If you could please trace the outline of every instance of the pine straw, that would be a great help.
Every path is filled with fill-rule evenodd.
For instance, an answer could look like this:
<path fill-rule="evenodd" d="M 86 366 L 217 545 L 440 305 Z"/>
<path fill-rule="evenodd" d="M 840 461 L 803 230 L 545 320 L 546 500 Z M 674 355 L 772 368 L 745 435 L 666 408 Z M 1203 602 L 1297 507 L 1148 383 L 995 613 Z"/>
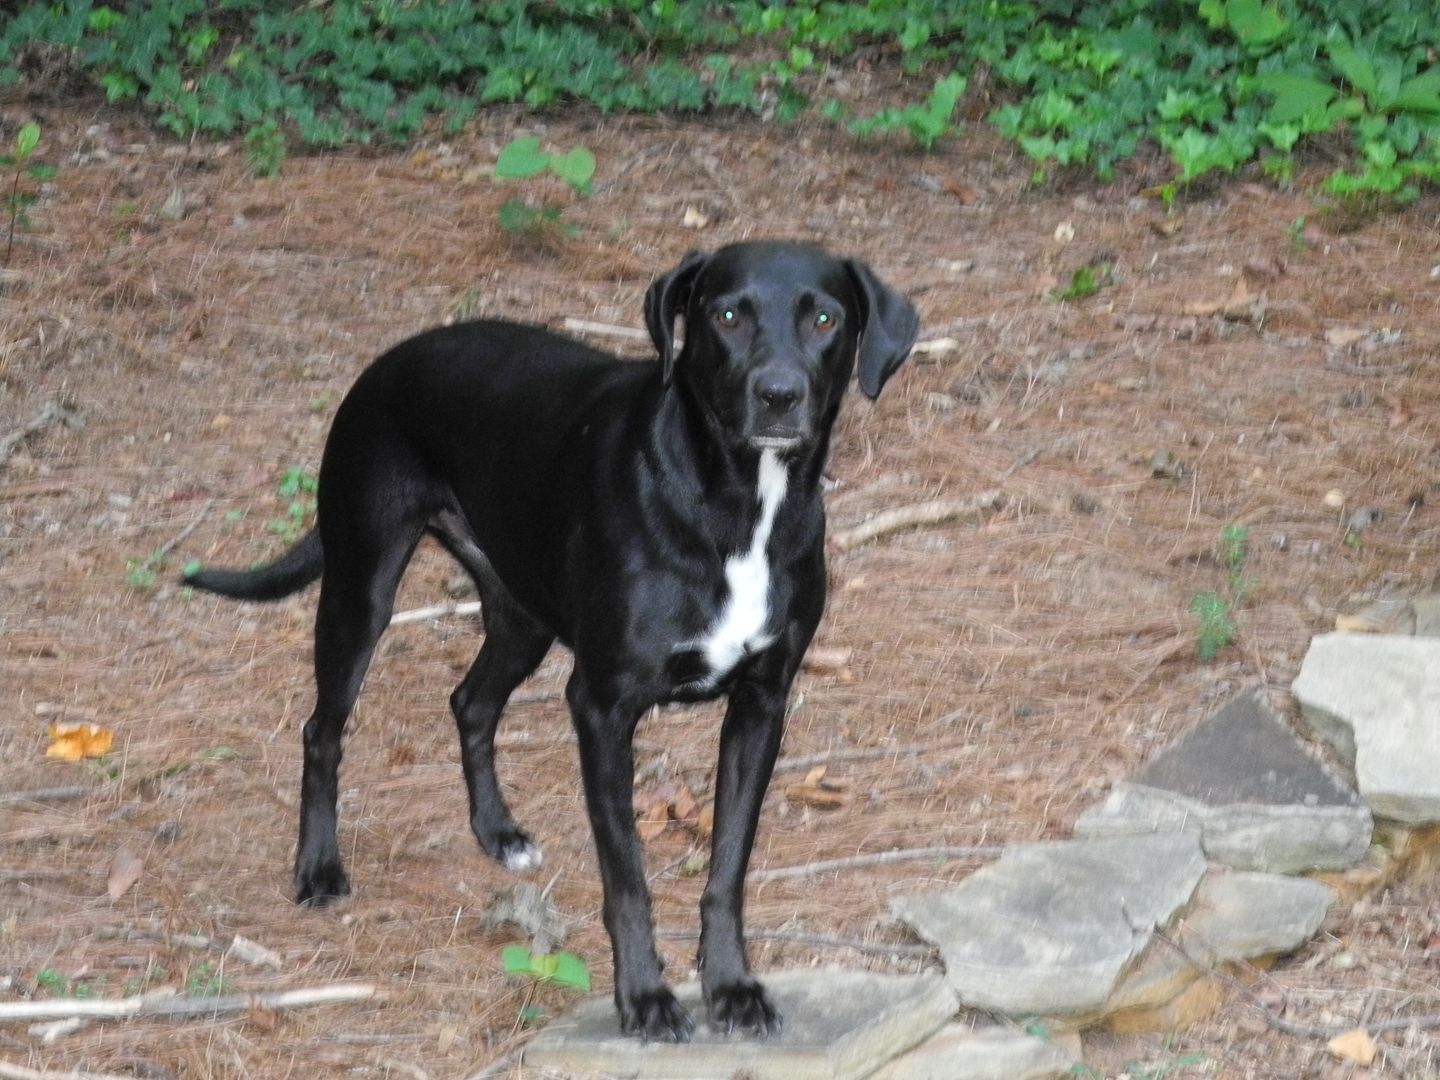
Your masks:
<path fill-rule="evenodd" d="M 174 1076 L 463 1075 L 513 1048 L 521 1005 L 563 1010 L 566 992 L 506 981 L 498 968 L 506 934 L 482 931 L 477 915 L 511 879 L 479 856 L 469 835 L 447 695 L 478 646 L 473 619 L 416 624 L 388 634 L 353 724 L 343 782 L 342 838 L 358 892 L 336 915 L 297 911 L 287 901 L 313 595 L 261 609 L 126 589 L 125 564 L 176 537 L 211 496 L 216 505 L 171 559 L 245 563 L 277 547 L 264 522 L 283 513 L 276 476 L 317 462 L 328 417 L 360 367 L 385 346 L 455 310 L 559 324 L 568 316 L 638 327 L 643 286 L 687 249 L 747 235 L 813 235 L 861 256 L 919 300 L 928 330 L 960 341 L 958 353 L 918 358 L 874 406 L 854 396 L 837 434 L 830 516 L 839 529 L 893 507 L 1001 488 L 1008 506 L 987 521 L 905 531 L 830 558 L 832 597 L 818 643 L 852 650 L 847 675 L 802 673 L 785 748 L 791 755 L 936 742 L 936 753 L 836 763 L 851 798 L 832 812 L 788 802 L 782 776 L 768 802 L 753 865 L 768 869 L 896 847 L 993 844 L 1066 835 L 1078 812 L 1239 686 L 1260 679 L 1281 707 L 1307 641 L 1353 599 L 1433 586 L 1440 527 L 1431 505 L 1407 515 L 1412 494 L 1434 499 L 1440 412 L 1431 220 L 1422 208 L 1292 253 L 1285 226 L 1308 209 L 1299 199 L 1242 188 L 1192 208 L 1172 240 L 1149 231 L 1160 211 L 1114 197 L 1021 198 L 1022 169 L 970 142 L 932 159 L 853 149 L 823 133 L 616 121 L 551 125 L 556 144 L 588 143 L 615 181 L 566 211 L 583 236 L 546 252 L 498 236 L 495 211 L 513 189 L 470 178 L 514 131 L 510 118 L 417 156 L 292 158 L 277 182 L 247 180 L 236 158 L 168 146 L 129 151 L 141 132 L 83 135 L 88 116 L 47 116 L 47 140 L 86 152 L 105 141 L 113 162 L 67 165 L 16 265 L 27 281 L 0 296 L 0 436 L 54 397 L 76 402 L 89 426 L 32 437 L 0 478 L 0 492 L 44 480 L 42 493 L 0 499 L 0 684 L 0 789 L 91 783 L 89 800 L 6 806 L 0 825 L 7 867 L 45 869 L 31 884 L 1 881 L 5 958 L 0 973 L 25 993 L 44 967 L 121 992 L 129 979 L 180 983 L 204 961 L 244 991 L 358 978 L 386 986 L 386 1004 L 211 1024 L 95 1026 L 44 1047 L 11 1030 L 6 1054 L 36 1068 L 159 1069 Z M 543 877 L 602 988 L 611 978 L 597 882 L 563 705 L 543 698 L 515 704 L 503 730 L 502 780 L 547 851 Z M 1430 881 L 1392 899 L 1381 916 L 1337 912 L 1324 939 L 1270 977 L 1296 994 L 1382 990 L 1384 1007 L 1434 1008 L 1434 971 L 1419 965 Z M 961 881 L 975 861 L 894 865 L 751 887 L 748 917 L 753 926 L 905 944 L 887 914 L 892 895 Z M 718 708 L 661 710 L 642 727 L 646 781 L 710 791 Z M 1233 521 L 1251 530 L 1239 645 L 1199 665 L 1190 598 L 1226 583 L 1218 536 Z M 1176 1044 L 1223 1060 L 1236 1076 L 1295 1076 L 1292 1045 L 1246 1028 L 1239 1006 Z M 1330 325 L 1402 328 L 1411 372 L 1373 380 L 1326 367 L 1321 336 Z M 693 930 L 702 878 L 678 870 L 701 839 L 677 824 L 649 846 L 658 924 Z M 1237 271 L 1281 258 L 1290 271 L 1264 280 L 1272 315 L 1264 329 L 1180 317 L 1190 300 L 1229 296 Z M 96 720 L 117 730 L 116 772 L 43 761 L 44 725 L 55 717 Z M 155 919 L 174 932 L 254 939 L 285 958 L 279 973 L 126 932 Z M 761 969 L 838 961 L 913 971 L 915 957 L 852 954 L 766 940 L 752 950 Z M 1041 295 L 1085 260 L 1113 261 L 1120 282 L 1089 302 L 1060 306 Z M 439 601 L 452 569 L 427 548 L 401 590 L 401 608 Z M 1376 921 L 1414 931 L 1364 947 L 1377 968 L 1333 970 L 1328 958 Z M 107 867 L 122 843 L 145 858 L 145 874 L 116 904 L 103 899 Z M 960 176 L 983 191 L 977 206 L 911 180 Z M 1382 508 L 1382 523 L 1347 545 L 1344 519 L 1360 504 Z M 1158 1040 L 1095 1041 L 1117 1064 L 1158 1049 Z M 176 182 L 193 207 L 181 223 L 151 219 Z M 1385 1053 L 1422 1074 L 1427 1047 L 1388 1039 Z M 693 966 L 693 943 L 668 939 L 659 946 L 678 977 Z M 717 217 L 705 235 L 679 227 L 686 204 Z M 558 688 L 569 662 L 557 654 L 533 686 Z M 1180 476 L 1151 475 L 1157 452 L 1185 463 Z M 1078 239 L 1059 248 L 1053 227 L 1068 218 Z M 1348 495 L 1345 511 L 1323 504 L 1332 487 Z"/>

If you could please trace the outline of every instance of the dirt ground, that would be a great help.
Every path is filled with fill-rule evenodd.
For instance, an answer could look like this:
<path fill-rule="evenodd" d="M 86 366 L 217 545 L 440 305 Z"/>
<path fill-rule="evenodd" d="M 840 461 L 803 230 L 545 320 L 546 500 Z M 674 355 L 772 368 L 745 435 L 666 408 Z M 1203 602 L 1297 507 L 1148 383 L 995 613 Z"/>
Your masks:
<path fill-rule="evenodd" d="M 317 466 L 329 415 L 363 364 L 403 336 L 459 314 L 639 327 L 644 287 L 689 249 L 758 235 L 806 238 L 864 258 L 921 308 L 924 339 L 953 338 L 955 348 L 915 356 L 874 405 L 854 394 L 841 421 L 829 475 L 832 533 L 892 507 L 998 489 L 1006 505 L 988 518 L 914 529 L 831 555 L 832 597 L 817 642 L 827 662 L 801 674 L 783 753 L 792 759 L 828 754 L 832 808 L 786 794 L 806 773 L 781 761 L 754 855 L 755 871 L 902 847 L 972 845 L 1065 836 L 1079 812 L 1239 687 L 1260 682 L 1293 719 L 1288 689 L 1310 638 L 1359 601 L 1435 588 L 1440 550 L 1440 203 L 1368 218 L 1326 216 L 1307 196 L 1239 183 L 1193 197 L 1171 217 L 1132 180 L 1036 194 L 1012 151 L 979 130 L 926 158 L 889 144 L 859 147 L 825 127 L 493 114 L 463 135 L 400 152 L 291 157 L 276 180 L 251 179 L 241 149 L 175 145 L 113 109 L 42 110 L 44 159 L 61 165 L 0 273 L 0 439 L 60 403 L 72 411 L 17 441 L 0 476 L 0 1000 L 163 987 L 243 991 L 375 982 L 384 1000 L 222 1020 L 99 1023 L 45 1042 L 21 1024 L 0 1025 L 0 1063 L 147 1077 L 470 1077 L 492 1063 L 516 1078 L 525 1017 L 563 1012 L 575 992 L 503 975 L 500 949 L 522 936 L 483 917 L 516 880 L 481 856 L 468 832 L 456 741 L 445 701 L 479 644 L 473 619 L 435 618 L 391 630 L 371 674 L 346 746 L 341 837 L 357 892 L 331 912 L 297 910 L 288 897 L 314 593 L 268 607 L 183 595 L 173 578 L 190 559 L 242 566 L 282 548 L 282 473 Z M 1291 1021 L 1336 1027 L 1440 1012 L 1440 882 L 1424 876 L 1334 909 L 1320 937 L 1254 983 Z M 558 649 L 514 703 L 502 731 L 502 782 L 548 858 L 536 877 L 570 927 L 566 941 L 608 992 L 612 971 L 561 687 L 569 661 Z M 897 971 L 935 964 L 887 947 L 915 944 L 886 914 L 893 894 L 959 882 L 977 863 L 936 859 L 751 884 L 748 914 L 759 971 L 834 962 Z M 1369 1071 L 1328 1055 L 1323 1040 L 1281 1035 L 1239 997 L 1202 1024 L 1172 1036 L 1085 1035 L 1094 1076 L 1287 1077 L 1440 1076 L 1431 1028 L 1390 1029 Z M 717 710 L 663 709 L 641 727 L 642 810 L 710 793 Z M 703 834 L 695 822 L 672 821 L 648 844 L 663 950 L 675 977 L 692 970 Z M 522 130 L 593 149 L 600 163 L 592 196 L 575 199 L 557 182 L 496 183 L 488 171 L 503 143 Z M 1236 643 L 1201 663 L 1192 598 L 1229 587 L 1219 539 L 1232 522 L 1249 529 Z M 560 203 L 577 234 L 513 238 L 498 227 L 498 206 L 514 195 Z M 46 760 L 48 724 L 90 721 L 114 730 L 115 749 L 99 763 Z M 425 549 L 403 586 L 399 609 L 446 601 L 454 567 Z M 1088 265 L 1104 285 L 1094 297 L 1062 303 L 1050 296 Z M 237 934 L 271 951 L 271 965 L 224 953 Z M 865 950 L 804 944 L 805 933 L 856 939 Z M 16 106 L 0 115 L 0 139 L 33 114 Z M 153 588 L 132 571 L 165 548 Z M 643 341 L 594 338 L 643 360 Z M 139 873 L 111 875 L 119 855 L 140 859 Z"/>

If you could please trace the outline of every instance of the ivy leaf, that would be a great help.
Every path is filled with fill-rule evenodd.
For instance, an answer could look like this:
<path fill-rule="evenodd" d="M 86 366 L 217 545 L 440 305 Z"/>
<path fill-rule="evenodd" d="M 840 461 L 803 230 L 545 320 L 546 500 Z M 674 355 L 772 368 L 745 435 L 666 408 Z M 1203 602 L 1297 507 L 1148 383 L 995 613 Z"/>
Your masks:
<path fill-rule="evenodd" d="M 1254 88 L 1273 96 L 1274 100 L 1267 119 L 1272 124 L 1285 124 L 1298 120 L 1311 113 L 1324 109 L 1336 95 L 1337 91 L 1333 85 L 1315 78 L 1283 72 L 1273 72 L 1256 75 L 1253 81 Z"/>
<path fill-rule="evenodd" d="M 573 987 L 589 993 L 591 987 L 590 973 L 583 959 L 569 952 L 554 953 L 555 965 L 552 978 L 557 984 Z"/>
<path fill-rule="evenodd" d="M 505 179 L 522 179 L 532 177 L 543 171 L 551 162 L 551 156 L 540 149 L 541 141 L 539 137 L 530 136 L 514 139 L 501 151 L 495 166 L 495 177 Z"/>
<path fill-rule="evenodd" d="M 1428 113 L 1440 113 L 1440 65 L 1404 81 L 1391 103 L 1392 108 L 1398 111 Z"/>
<path fill-rule="evenodd" d="M 1228 0 L 1226 11 L 1229 23 L 1242 44 L 1248 48 L 1267 45 L 1281 36 L 1289 26 L 1289 22 L 1281 15 L 1276 3 L 1265 4 L 1260 0 Z"/>
<path fill-rule="evenodd" d="M 1378 95 L 1378 78 L 1372 58 L 1354 47 L 1345 37 L 1337 36 L 1329 45 L 1330 58 L 1343 77 L 1355 88 L 1373 102 Z"/>
<path fill-rule="evenodd" d="M 15 157 L 22 161 L 30 155 L 36 148 L 40 140 L 40 127 L 38 123 L 30 122 L 23 125 L 17 134 L 14 145 Z"/>
<path fill-rule="evenodd" d="M 504 969 L 507 974 L 527 975 L 532 973 L 532 955 L 528 947 L 521 944 L 514 944 L 503 947 L 502 958 Z"/>
<path fill-rule="evenodd" d="M 590 182 L 596 170 L 596 160 L 594 154 L 586 147 L 576 147 L 565 154 L 551 156 L 549 160 L 550 168 L 578 192 L 585 193 L 590 192 Z"/>

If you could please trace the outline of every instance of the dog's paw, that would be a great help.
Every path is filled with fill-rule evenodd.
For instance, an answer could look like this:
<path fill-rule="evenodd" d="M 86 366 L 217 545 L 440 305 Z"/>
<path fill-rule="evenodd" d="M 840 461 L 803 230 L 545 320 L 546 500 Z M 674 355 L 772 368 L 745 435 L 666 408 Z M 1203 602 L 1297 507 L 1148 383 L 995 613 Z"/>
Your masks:
<path fill-rule="evenodd" d="M 622 1031 L 626 1034 L 637 1034 L 645 1041 L 684 1043 L 689 1041 L 694 1029 L 694 1021 L 666 987 L 654 990 L 622 996 L 617 994 L 617 1003 L 620 1013 Z"/>
<path fill-rule="evenodd" d="M 513 829 L 499 833 L 487 841 L 482 841 L 482 847 L 490 856 L 507 869 L 513 872 L 520 872 L 537 868 L 543 864 L 543 852 L 527 834 L 517 829 Z"/>
<path fill-rule="evenodd" d="M 351 890 L 350 881 L 339 861 L 296 871 L 296 902 L 301 905 L 320 908 L 325 907 L 348 895 Z"/>
<path fill-rule="evenodd" d="M 761 984 L 753 978 L 720 986 L 706 991 L 709 1024 L 715 1030 L 730 1034 L 737 1030 L 763 1038 L 780 1033 L 783 1025 L 782 1017 Z"/>

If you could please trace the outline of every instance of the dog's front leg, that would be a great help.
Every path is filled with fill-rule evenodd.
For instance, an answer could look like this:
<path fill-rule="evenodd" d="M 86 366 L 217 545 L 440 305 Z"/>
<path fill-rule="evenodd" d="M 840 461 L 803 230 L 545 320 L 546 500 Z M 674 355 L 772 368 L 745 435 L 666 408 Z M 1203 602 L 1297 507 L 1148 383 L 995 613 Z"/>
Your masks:
<path fill-rule="evenodd" d="M 700 963 L 703 989 L 711 1024 L 727 1033 L 737 1028 L 763 1036 L 780 1031 L 781 1017 L 761 984 L 750 974 L 743 935 L 744 880 L 762 803 L 782 739 L 785 705 L 790 679 L 778 674 L 764 677 L 764 659 L 756 679 L 744 678 L 733 688 L 721 733 L 710 875 L 701 903 Z"/>
<path fill-rule="evenodd" d="M 661 962 L 655 949 L 649 890 L 645 879 L 643 850 L 634 825 L 632 735 L 643 709 L 621 702 L 604 702 L 593 696 L 578 664 L 566 689 L 578 739 L 587 808 L 596 843 L 604 895 L 603 918 L 612 941 L 616 1002 L 624 1033 L 637 1033 L 647 1040 L 687 1042 L 694 1028 L 693 1020 L 663 982 Z"/>

